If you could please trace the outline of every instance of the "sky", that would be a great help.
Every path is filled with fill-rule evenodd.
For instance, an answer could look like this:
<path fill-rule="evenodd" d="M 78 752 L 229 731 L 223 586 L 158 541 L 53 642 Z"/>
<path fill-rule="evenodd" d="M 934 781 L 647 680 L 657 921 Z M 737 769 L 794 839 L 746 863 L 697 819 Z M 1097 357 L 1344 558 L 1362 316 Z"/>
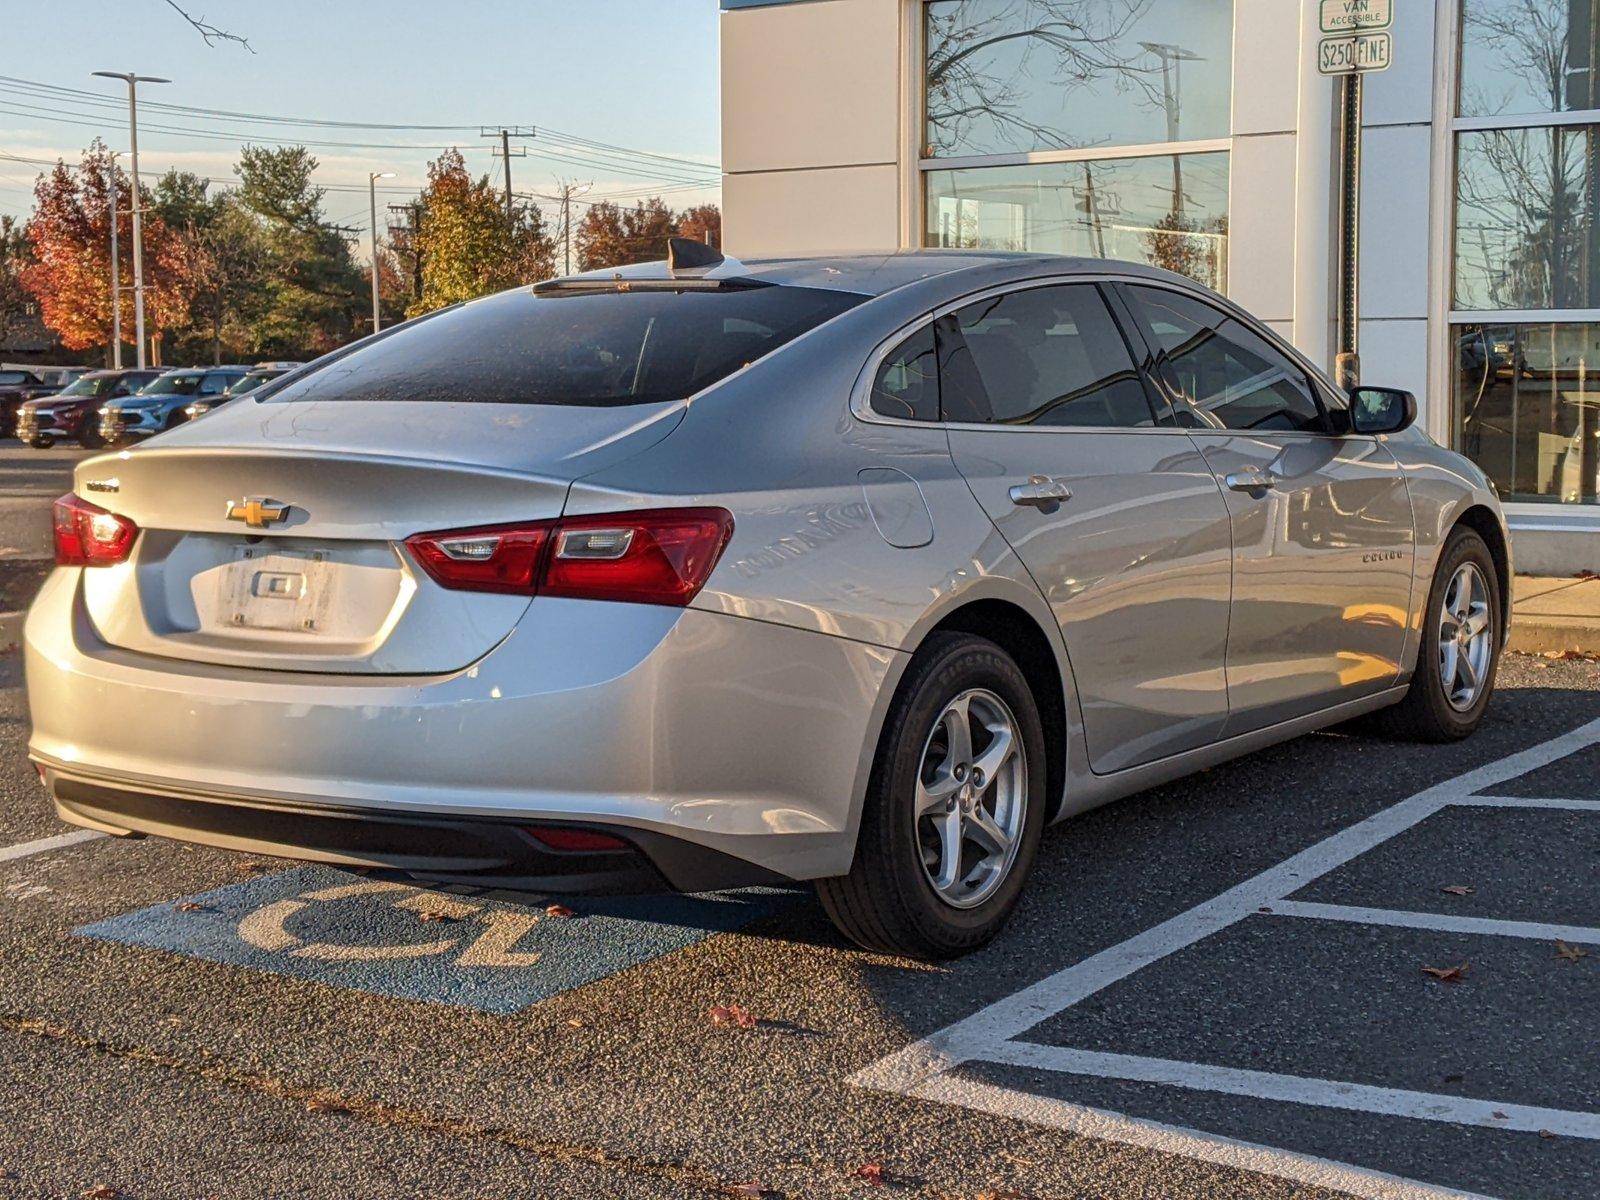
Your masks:
<path fill-rule="evenodd" d="M 404 201 L 423 185 L 427 163 L 446 145 L 459 145 L 473 174 L 490 173 L 498 185 L 503 167 L 478 126 L 532 126 L 537 136 L 521 140 L 529 156 L 511 158 L 514 191 L 548 192 L 562 179 L 594 185 L 588 196 L 628 201 L 658 192 L 674 209 L 719 198 L 718 0 L 276 0 L 176 0 L 190 15 L 248 39 L 253 53 L 226 41 L 209 46 L 165 0 L 0 0 L 9 51 L 0 71 L 0 213 L 27 214 L 39 165 L 16 158 L 73 162 L 97 133 L 113 150 L 127 150 L 126 85 L 92 76 L 94 70 L 132 71 L 173 81 L 140 87 L 140 169 L 146 183 L 171 166 L 227 181 L 242 141 L 307 143 L 321 162 L 315 180 L 330 189 L 323 210 L 334 222 L 367 228 L 367 172 L 394 171 L 397 178 L 379 181 L 380 205 Z M 460 126 L 449 130 L 335 128 L 262 123 L 240 118 L 157 110 L 151 102 L 245 114 L 378 124 Z M 40 88 L 40 84 L 94 93 L 88 98 Z M 160 132 L 162 125 L 206 134 Z M 310 145 L 316 141 L 370 145 Z"/>

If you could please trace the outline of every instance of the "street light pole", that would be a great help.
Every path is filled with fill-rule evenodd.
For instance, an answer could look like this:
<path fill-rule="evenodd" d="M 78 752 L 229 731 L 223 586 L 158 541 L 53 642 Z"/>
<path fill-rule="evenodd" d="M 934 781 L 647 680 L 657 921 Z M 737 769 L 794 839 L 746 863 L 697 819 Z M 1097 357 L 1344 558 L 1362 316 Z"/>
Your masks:
<path fill-rule="evenodd" d="M 110 248 L 113 367 L 119 371 L 122 367 L 122 356 L 120 314 L 120 267 L 118 247 L 118 226 L 119 220 L 117 182 L 115 176 L 115 156 L 114 154 L 108 182 L 109 187 Z"/>
<path fill-rule="evenodd" d="M 124 80 L 128 86 L 130 140 L 133 252 L 133 282 L 137 347 L 137 366 L 142 369 L 147 365 L 145 334 L 142 250 L 140 177 L 138 164 L 136 88 L 138 83 L 166 83 L 171 81 L 165 78 L 141 76 L 134 73 L 98 71 L 92 75 Z"/>
<path fill-rule="evenodd" d="M 378 178 L 394 178 L 395 172 L 369 173 L 369 190 L 371 229 L 371 272 L 372 320 L 374 335 L 381 330 L 379 279 L 378 235 L 375 185 Z"/>

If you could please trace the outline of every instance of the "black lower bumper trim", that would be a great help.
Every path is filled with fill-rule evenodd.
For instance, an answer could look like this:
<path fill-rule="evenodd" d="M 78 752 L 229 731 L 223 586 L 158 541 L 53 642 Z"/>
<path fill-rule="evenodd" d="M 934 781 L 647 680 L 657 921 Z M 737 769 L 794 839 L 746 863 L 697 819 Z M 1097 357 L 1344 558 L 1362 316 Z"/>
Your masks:
<path fill-rule="evenodd" d="M 93 783 L 47 770 L 46 779 L 60 814 L 68 821 L 123 832 L 161 836 L 248 852 L 345 865 L 400 870 L 421 880 L 540 892 L 601 893 L 697 892 L 791 881 L 748 862 L 666 834 L 595 822 L 532 820 L 522 823 L 502 819 L 391 812 L 339 807 L 283 804 L 233 799 L 195 799 Z M 622 849 L 572 851 L 551 849 L 527 831 L 533 825 L 603 832 L 626 843 Z"/>

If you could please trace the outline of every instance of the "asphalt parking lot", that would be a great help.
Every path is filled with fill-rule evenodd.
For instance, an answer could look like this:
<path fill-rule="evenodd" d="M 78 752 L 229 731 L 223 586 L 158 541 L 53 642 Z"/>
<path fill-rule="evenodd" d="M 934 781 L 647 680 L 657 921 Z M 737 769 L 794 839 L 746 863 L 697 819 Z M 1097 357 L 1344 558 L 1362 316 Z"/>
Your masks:
<path fill-rule="evenodd" d="M 1600 970 L 1600 666 L 1510 655 L 1483 731 L 1466 746 L 1415 748 L 1346 728 L 1299 740 L 1090 814 L 1048 832 L 1032 889 L 1008 933 L 988 950 L 943 968 L 878 957 L 845 946 L 804 891 L 608 901 L 430 892 L 371 877 L 164 843 L 63 835 L 25 758 L 28 720 L 17 653 L 0 655 L 0 1200 L 16 1197 L 816 1197 L 882 1194 L 922 1197 L 1586 1197 L 1600 1177 L 1600 1079 L 1593 1052 Z M 0 452 L 0 546 L 20 551 L 67 478 L 71 452 Z M 22 579 L 27 552 L 0 558 L 0 571 Z"/>

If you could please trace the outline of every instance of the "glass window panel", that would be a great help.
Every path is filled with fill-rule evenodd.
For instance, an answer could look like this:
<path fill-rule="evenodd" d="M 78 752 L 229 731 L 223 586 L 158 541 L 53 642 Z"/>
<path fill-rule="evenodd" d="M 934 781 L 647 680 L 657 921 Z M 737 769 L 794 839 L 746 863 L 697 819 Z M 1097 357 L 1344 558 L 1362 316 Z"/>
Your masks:
<path fill-rule="evenodd" d="M 1505 500 L 1596 504 L 1600 492 L 1600 324 L 1459 325 L 1452 330 L 1456 341 L 1455 404 L 1461 423 L 1461 449 L 1486 472 Z"/>
<path fill-rule="evenodd" d="M 1225 291 L 1228 230 L 1228 153 L 1218 153 L 926 172 L 928 246 L 1034 251 L 1142 262 L 1173 270 L 1219 291 Z"/>
<path fill-rule="evenodd" d="M 1518 115 L 1600 108 L 1595 62 L 1600 14 L 1592 0 L 1462 0 L 1460 110 L 1464 116 Z"/>
<path fill-rule="evenodd" d="M 1230 133 L 1233 23 L 1232 0 L 934 0 L 926 5 L 926 156 L 964 156 L 1102 145 L 1127 145 L 1223 137 Z"/>
<path fill-rule="evenodd" d="M 954 329 L 971 361 L 971 370 L 949 372 L 945 416 L 952 421 L 1061 427 L 1148 427 L 1154 424 L 1147 396 L 1126 344 L 1097 288 L 1089 284 L 1022 289 L 976 302 L 955 313 Z"/>
<path fill-rule="evenodd" d="M 872 410 L 880 415 L 901 419 L 933 422 L 939 420 L 940 400 L 936 351 L 933 328 L 931 324 L 906 339 L 881 366 L 874 382 L 870 402 Z"/>
<path fill-rule="evenodd" d="M 1327 428 L 1304 371 L 1230 314 L 1168 289 L 1131 285 L 1127 291 L 1136 297 L 1151 332 L 1163 352 L 1159 365 L 1170 389 L 1203 416 L 1198 423 L 1238 430 L 1324 432 Z"/>
<path fill-rule="evenodd" d="M 1600 179 L 1596 125 L 1463 132 L 1459 134 L 1454 307 L 1469 310 L 1600 307 L 1600 258 L 1595 217 Z"/>

